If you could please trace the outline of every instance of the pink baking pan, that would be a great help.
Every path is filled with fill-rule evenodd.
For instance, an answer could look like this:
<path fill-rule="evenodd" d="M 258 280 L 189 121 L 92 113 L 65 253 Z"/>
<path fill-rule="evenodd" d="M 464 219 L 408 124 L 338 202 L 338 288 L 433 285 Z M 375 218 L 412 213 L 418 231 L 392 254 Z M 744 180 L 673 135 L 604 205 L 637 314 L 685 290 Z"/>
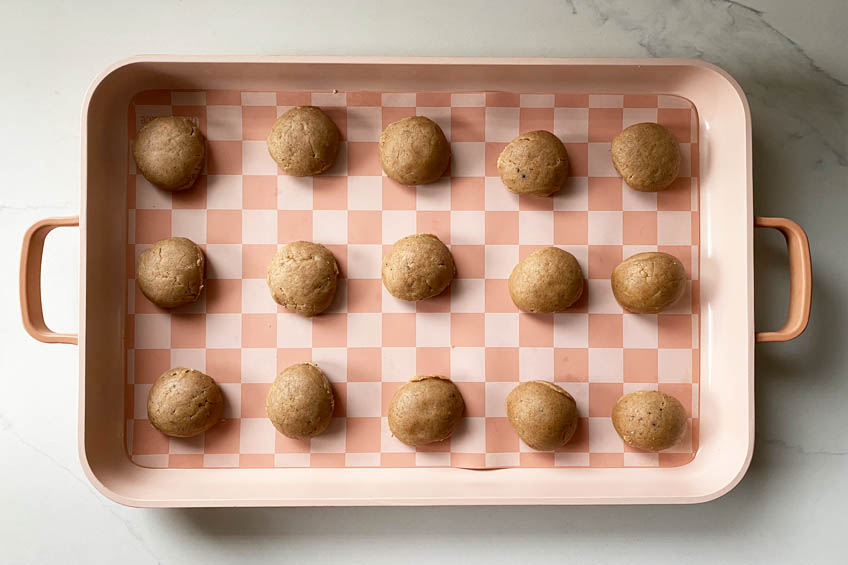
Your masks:
<path fill-rule="evenodd" d="M 670 59 L 516 59 L 281 57 L 148 57 L 131 58 L 107 69 L 90 87 L 82 113 L 82 204 L 80 217 L 44 219 L 32 226 L 25 236 L 21 262 L 21 303 L 24 326 L 33 337 L 44 342 L 80 345 L 79 449 L 82 465 L 91 483 L 106 496 L 125 505 L 152 507 L 232 506 L 584 504 L 696 503 L 711 500 L 731 490 L 742 478 L 750 462 L 754 438 L 754 342 L 787 341 L 796 338 L 807 326 L 811 300 L 811 266 L 808 240 L 800 226 L 785 218 L 755 218 L 752 211 L 751 130 L 749 107 L 740 86 L 723 70 L 701 61 Z M 363 467 L 252 468 L 244 465 L 216 468 L 182 465 L 190 468 L 155 468 L 134 462 L 128 454 L 127 397 L 128 314 L 133 292 L 127 293 L 133 229 L 127 190 L 128 157 L 127 140 L 134 131 L 126 110 L 141 92 L 284 92 L 485 93 L 527 94 L 530 103 L 539 102 L 534 93 L 605 96 L 626 93 L 640 99 L 680 97 L 693 105 L 693 163 L 698 163 L 694 234 L 699 287 L 691 312 L 695 312 L 698 360 L 698 439 L 681 464 L 649 467 L 596 465 L 551 467 L 519 466 L 482 471 L 448 466 L 399 468 L 388 464 Z M 44 237 L 56 227 L 79 225 L 81 237 L 80 336 L 52 332 L 44 323 L 41 304 L 40 275 Z M 786 323 L 778 331 L 754 333 L 753 227 L 777 228 L 787 239 L 791 289 Z"/>

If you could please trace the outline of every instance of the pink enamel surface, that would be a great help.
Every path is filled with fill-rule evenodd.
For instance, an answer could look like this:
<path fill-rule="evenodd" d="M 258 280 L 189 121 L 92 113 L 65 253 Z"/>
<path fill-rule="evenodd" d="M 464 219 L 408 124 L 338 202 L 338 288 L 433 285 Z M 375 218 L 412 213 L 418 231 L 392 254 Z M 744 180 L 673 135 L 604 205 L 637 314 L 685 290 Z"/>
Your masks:
<path fill-rule="evenodd" d="M 120 62 L 105 70 L 88 91 L 83 109 L 81 235 L 79 451 L 83 469 L 95 488 L 121 504 L 152 507 L 232 506 L 695 503 L 711 500 L 731 491 L 747 470 L 753 447 L 753 313 L 751 151 L 750 116 L 744 93 L 724 71 L 701 61 L 674 59 L 562 59 L 143 56 Z M 697 145 L 693 142 L 689 167 L 699 175 L 698 221 L 691 221 L 693 243 L 699 241 L 699 251 L 688 262 L 699 274 L 690 296 L 702 311 L 699 321 L 700 355 L 692 355 L 692 376 L 698 384 L 699 403 L 692 403 L 698 452 L 686 465 L 677 464 L 681 454 L 612 453 L 608 463 L 658 463 L 662 468 L 588 467 L 588 417 L 583 418 L 573 441 L 553 455 L 560 468 L 516 468 L 482 473 L 454 468 L 376 468 L 393 458 L 351 453 L 344 456 L 368 468 L 294 468 L 310 464 L 307 451 L 275 456 L 288 460 L 289 468 L 237 468 L 240 458 L 231 454 L 204 454 L 205 469 L 148 468 L 133 464 L 125 454 L 126 408 L 134 402 L 120 375 L 130 370 L 124 344 L 134 341 L 135 315 L 121 315 L 134 299 L 126 287 L 125 272 L 133 270 L 135 218 L 115 212 L 136 205 L 135 186 L 115 190 L 127 182 L 127 135 L 133 136 L 137 125 L 125 112 L 134 94 L 154 89 L 145 104 L 168 105 L 171 90 L 203 90 L 225 98 L 207 97 L 207 104 L 240 107 L 235 88 L 263 92 L 298 92 L 298 100 L 276 100 L 279 105 L 305 104 L 303 91 L 335 89 L 353 91 L 431 92 L 436 89 L 505 92 L 484 97 L 486 105 L 518 108 L 521 92 L 554 92 L 557 108 L 583 110 L 589 103 L 588 92 L 623 92 L 657 98 L 657 107 L 671 107 L 662 92 L 688 98 L 697 106 Z M 555 349 L 554 376 L 560 382 L 588 383 L 588 359 L 580 330 Z M 236 384 L 257 360 L 242 362 L 241 349 L 206 349 L 207 370 Z M 486 348 L 483 362 L 489 376 L 510 384 L 519 370 L 518 348 Z M 195 209 L 240 209 L 241 190 L 231 183 L 226 191 L 207 183 L 208 192 L 189 199 Z M 389 182 L 382 182 L 382 210 L 415 210 L 416 200 Z M 570 140 L 557 131 L 567 146 L 574 176 L 588 176 L 589 154 L 586 140 Z M 277 244 L 243 245 L 243 272 L 260 272 Z M 415 359 L 408 348 L 399 348 L 395 359 L 383 359 L 381 377 L 414 369 Z M 310 357 L 310 347 L 277 350 L 277 370 Z M 312 199 L 292 199 L 294 183 L 278 183 L 293 210 L 312 210 Z M 495 185 L 483 185 L 485 207 L 509 204 Z M 652 202 L 624 190 L 622 202 L 632 210 L 652 210 Z M 477 467 L 487 463 L 479 455 L 453 453 L 451 465 Z M 486 142 L 486 176 L 497 176 L 489 170 L 506 142 Z M 479 104 L 480 95 L 452 95 L 451 106 Z M 153 354 L 154 365 L 171 362 L 167 344 Z M 480 366 L 478 357 L 451 358 L 452 366 Z M 487 311 L 490 293 L 503 279 L 485 280 Z M 484 270 L 486 257 L 473 252 L 475 271 Z M 262 454 L 245 458 L 269 466 L 271 457 Z M 373 106 L 383 102 L 365 98 L 347 103 Z M 218 187 L 226 187 L 233 177 L 218 173 Z M 382 382 L 383 397 L 400 383 Z M 234 269 L 220 269 L 225 278 L 240 278 Z M 236 130 L 217 145 L 239 141 Z M 603 246 L 593 246 L 591 256 L 604 258 Z M 640 106 L 625 101 L 623 115 Z M 156 464 L 162 454 L 152 454 L 147 462 Z M 348 373 L 355 372 L 357 364 L 348 359 Z M 373 363 L 374 350 L 365 354 L 366 363 Z M 571 204 L 586 209 L 578 198 Z M 604 97 L 591 107 L 603 107 Z M 275 445 L 286 442 L 273 435 Z"/>

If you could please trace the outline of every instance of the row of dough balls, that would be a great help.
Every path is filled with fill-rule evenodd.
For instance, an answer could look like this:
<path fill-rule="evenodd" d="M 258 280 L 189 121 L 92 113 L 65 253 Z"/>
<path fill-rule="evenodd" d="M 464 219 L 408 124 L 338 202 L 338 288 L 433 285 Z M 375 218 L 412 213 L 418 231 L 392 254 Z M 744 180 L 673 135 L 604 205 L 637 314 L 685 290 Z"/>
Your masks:
<path fill-rule="evenodd" d="M 267 270 L 267 282 L 272 298 L 291 312 L 308 317 L 321 313 L 332 304 L 337 289 L 338 265 L 331 251 L 321 244 L 297 240 L 284 246 L 275 255 Z M 514 267 L 509 277 L 508 288 L 512 301 L 522 311 L 534 313 L 561 312 L 573 305 L 583 294 L 584 274 L 574 255 L 557 247 L 546 247 L 529 254 Z M 451 283 L 457 272 L 452 254 L 445 244 L 432 234 L 414 234 L 398 240 L 383 260 L 381 274 L 384 286 L 392 296 L 407 301 L 421 301 L 441 294 Z M 140 255 L 136 275 L 140 290 L 148 300 L 163 308 L 173 308 L 197 301 L 204 286 L 205 258 L 201 248 L 189 239 L 176 237 L 159 241 Z M 645 314 L 658 313 L 671 307 L 685 292 L 686 272 L 681 262 L 669 253 L 647 252 L 634 255 L 621 262 L 611 273 L 611 286 L 615 299 L 629 312 Z"/>
<path fill-rule="evenodd" d="M 450 438 L 463 416 L 464 402 L 460 391 L 448 377 L 437 375 L 415 376 L 396 391 L 389 406 L 388 422 L 392 435 L 405 444 L 418 447 Z M 160 432 L 173 437 L 191 437 L 206 431 L 222 418 L 224 401 L 219 387 L 211 377 L 195 370 L 179 367 L 165 372 L 158 378 L 149 392 L 147 408 L 149 421 Z M 300 363 L 288 367 L 277 376 L 266 398 L 266 414 L 279 432 L 292 439 L 307 439 L 324 433 L 330 424 L 335 404 L 332 388 L 324 373 L 314 363 Z M 506 398 L 506 411 L 511 425 L 522 440 L 533 449 L 547 451 L 561 447 L 570 441 L 576 431 L 579 416 L 575 400 L 567 391 L 553 383 L 545 381 L 529 381 L 517 385 Z M 667 449 L 679 441 L 686 429 L 687 416 L 681 403 L 674 397 L 658 391 L 638 391 L 621 396 L 610 412 L 613 426 L 624 442 L 633 447 L 651 451 Z"/>
<path fill-rule="evenodd" d="M 169 191 L 190 188 L 201 170 L 206 148 L 201 131 L 186 117 L 156 117 L 139 130 L 132 150 L 139 170 L 152 184 Z M 268 282 L 274 300 L 297 313 L 310 317 L 328 308 L 335 294 L 338 269 L 332 254 L 323 246 L 308 242 L 294 242 L 281 249 L 268 269 Z M 335 123 L 320 108 L 309 106 L 290 109 L 276 120 L 267 139 L 269 152 L 284 173 L 297 176 L 318 175 L 332 166 L 337 154 L 341 136 Z M 382 132 L 379 144 L 381 164 L 387 175 L 400 183 L 411 185 L 425 184 L 439 179 L 450 163 L 450 146 L 438 124 L 418 115 L 393 122 Z M 530 312 L 561 312 L 582 296 L 583 274 L 573 255 L 554 247 L 535 252 L 517 264 L 510 277 L 509 292 L 518 308 Z M 390 293 L 400 299 L 418 301 L 440 294 L 457 274 L 449 249 L 433 235 L 417 234 L 398 241 L 382 265 L 382 280 Z M 196 301 L 203 286 L 205 262 L 201 250 L 187 239 L 173 238 L 158 242 L 140 258 L 137 279 L 144 295 L 161 307 L 170 308 Z M 611 153 L 615 167 L 630 186 L 643 191 L 659 191 L 670 185 L 679 172 L 680 154 L 678 143 L 668 129 L 653 123 L 640 123 L 623 130 L 612 142 Z M 548 196 L 562 189 L 568 176 L 568 157 L 562 142 L 549 131 L 533 131 L 521 135 L 506 146 L 498 159 L 498 171 L 506 187 L 515 193 Z M 629 312 L 656 313 L 669 307 L 682 295 L 686 277 L 681 263 L 668 254 L 647 252 L 628 258 L 616 268 L 611 277 L 615 297 Z"/>
<path fill-rule="evenodd" d="M 188 117 L 160 117 L 152 120 L 139 130 L 133 148 L 133 153 L 139 172 L 153 184 L 165 190 L 177 191 L 191 188 L 201 170 L 205 152 L 204 136 Z M 335 161 L 341 140 L 339 129 L 327 114 L 316 106 L 291 108 L 276 120 L 267 139 L 268 152 L 285 174 L 299 177 L 318 175 L 329 169 Z M 379 154 L 382 168 L 388 177 L 403 185 L 420 185 L 435 182 L 446 172 L 451 158 L 450 145 L 440 127 L 428 118 L 414 115 L 389 124 L 379 138 Z M 611 158 L 616 169 L 628 185 L 639 191 L 659 191 L 668 187 L 678 175 L 681 160 L 679 144 L 670 131 L 661 125 L 646 122 L 632 125 L 618 134 L 611 143 Z M 496 161 L 499 174 L 506 187 L 514 193 L 548 197 L 564 188 L 569 172 L 568 154 L 562 142 L 552 132 L 539 130 L 521 134 L 507 145 Z"/>

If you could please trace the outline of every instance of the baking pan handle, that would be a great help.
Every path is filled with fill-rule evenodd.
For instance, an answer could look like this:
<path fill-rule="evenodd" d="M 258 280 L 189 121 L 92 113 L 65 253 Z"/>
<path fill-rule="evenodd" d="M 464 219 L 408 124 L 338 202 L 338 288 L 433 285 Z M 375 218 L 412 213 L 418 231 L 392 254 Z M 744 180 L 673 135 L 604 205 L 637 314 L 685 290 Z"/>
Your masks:
<path fill-rule="evenodd" d="M 756 342 L 783 342 L 791 340 L 799 336 L 807 328 L 811 307 L 812 281 L 811 256 L 809 243 L 806 233 L 800 225 L 793 221 L 786 218 L 754 217 L 754 227 L 773 228 L 781 232 L 787 241 L 790 278 L 790 294 L 787 318 L 783 326 L 778 331 L 764 332 L 755 333 Z"/>
<path fill-rule="evenodd" d="M 24 327 L 29 334 L 37 340 L 47 343 L 57 343 L 78 344 L 78 336 L 74 334 L 55 333 L 47 327 L 44 320 L 41 297 L 41 270 L 44 242 L 49 232 L 58 227 L 70 227 L 79 225 L 79 216 L 74 217 L 52 218 L 43 219 L 31 226 L 24 235 L 20 267 L 20 297 L 22 318 Z"/>

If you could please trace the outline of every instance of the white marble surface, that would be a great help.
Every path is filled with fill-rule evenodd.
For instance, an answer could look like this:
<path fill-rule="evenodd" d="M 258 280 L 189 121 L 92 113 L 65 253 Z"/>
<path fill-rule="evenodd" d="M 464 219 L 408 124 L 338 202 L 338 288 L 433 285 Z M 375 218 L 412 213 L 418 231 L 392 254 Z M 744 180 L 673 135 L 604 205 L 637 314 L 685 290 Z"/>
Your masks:
<path fill-rule="evenodd" d="M 847 272 L 845 215 L 848 209 L 848 63 L 843 46 L 848 10 L 845 0 L 798 2 L 791 0 L 632 2 L 590 1 L 502 2 L 275 2 L 243 4 L 232 1 L 216 3 L 0 2 L 0 171 L 0 287 L 7 298 L 0 302 L 0 486 L 0 560 L 9 563 L 161 563 L 307 559 L 354 562 L 473 561 L 672 562 L 845 562 L 844 508 L 848 500 L 848 439 L 845 433 L 848 361 L 840 327 L 848 322 L 845 297 Z M 132 54 L 157 53 L 700 57 L 730 70 L 747 92 L 753 113 L 756 213 L 791 216 L 807 228 L 814 250 L 814 307 L 810 329 L 794 343 L 757 346 L 757 445 L 751 470 L 734 492 L 710 504 L 686 507 L 137 510 L 118 506 L 96 493 L 83 477 L 76 451 L 77 349 L 36 343 L 21 330 L 17 301 L 17 263 L 22 232 L 42 216 L 76 214 L 79 206 L 79 111 L 88 82 L 109 63 Z M 45 270 L 47 319 L 58 329 L 76 328 L 78 244 L 73 229 L 50 239 Z M 784 314 L 787 279 L 782 239 L 772 232 L 757 234 L 757 316 L 760 329 L 778 326 Z"/>

